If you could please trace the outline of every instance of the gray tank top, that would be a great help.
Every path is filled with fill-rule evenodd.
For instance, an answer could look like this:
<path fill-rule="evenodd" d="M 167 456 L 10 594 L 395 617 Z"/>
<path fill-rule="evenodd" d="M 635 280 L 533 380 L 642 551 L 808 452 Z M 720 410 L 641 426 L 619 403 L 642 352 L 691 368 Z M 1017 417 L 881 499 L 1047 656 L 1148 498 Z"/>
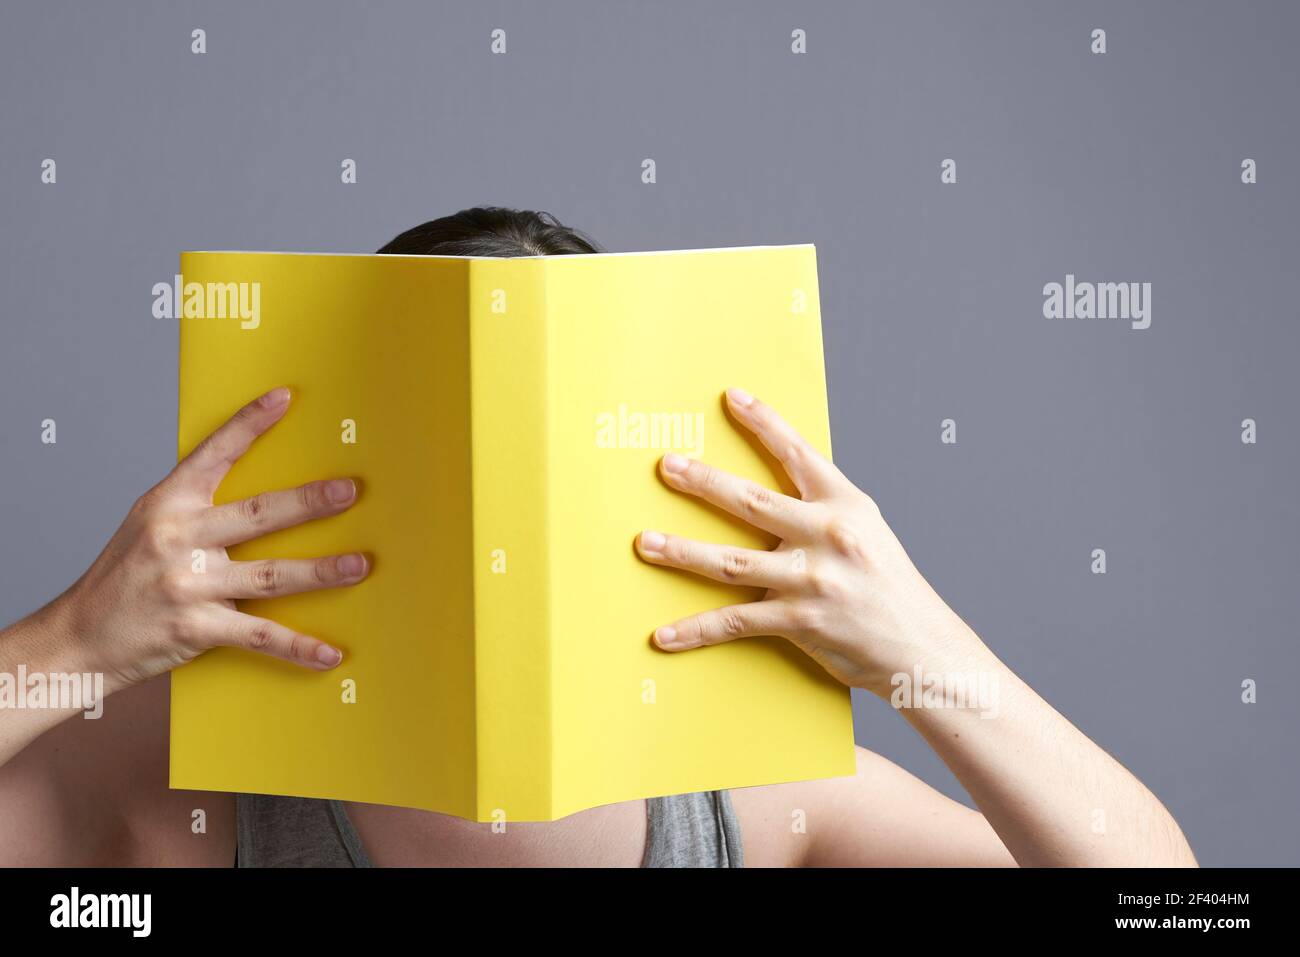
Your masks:
<path fill-rule="evenodd" d="M 370 867 L 369 859 L 341 801 L 240 794 L 237 798 L 237 864 L 241 867 Z M 646 799 L 647 827 L 642 867 L 743 867 L 743 852 L 739 825 L 727 791 L 715 791 Z"/>

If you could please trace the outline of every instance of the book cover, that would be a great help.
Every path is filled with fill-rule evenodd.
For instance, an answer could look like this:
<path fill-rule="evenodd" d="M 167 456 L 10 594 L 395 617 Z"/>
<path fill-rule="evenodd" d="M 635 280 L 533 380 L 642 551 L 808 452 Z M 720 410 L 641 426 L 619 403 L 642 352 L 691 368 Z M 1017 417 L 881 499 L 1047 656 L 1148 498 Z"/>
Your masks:
<path fill-rule="evenodd" d="M 224 252 L 183 253 L 176 286 L 180 333 L 179 454 L 184 455 L 248 399 L 283 384 L 295 395 L 288 414 L 231 469 L 217 503 L 329 477 L 357 477 L 359 501 L 342 515 L 269 535 L 230 549 L 232 559 L 311 557 L 356 549 L 371 555 L 373 571 L 359 586 L 241 604 L 242 609 L 326 640 L 345 652 L 340 668 L 319 674 L 242 650 L 218 648 L 173 673 L 171 786 L 347 800 L 428 809 L 481 821 L 544 821 L 621 800 L 851 774 L 855 771 L 849 692 L 782 638 L 751 638 L 681 654 L 664 654 L 649 643 L 653 628 L 699 611 L 762 596 L 639 561 L 632 542 L 643 528 L 754 547 L 775 545 L 765 534 L 665 486 L 655 473 L 659 457 L 673 450 L 788 492 L 792 487 L 751 437 L 728 421 L 721 396 L 729 385 L 759 393 L 826 455 L 830 448 L 814 247 L 797 246 L 508 259 Z"/>

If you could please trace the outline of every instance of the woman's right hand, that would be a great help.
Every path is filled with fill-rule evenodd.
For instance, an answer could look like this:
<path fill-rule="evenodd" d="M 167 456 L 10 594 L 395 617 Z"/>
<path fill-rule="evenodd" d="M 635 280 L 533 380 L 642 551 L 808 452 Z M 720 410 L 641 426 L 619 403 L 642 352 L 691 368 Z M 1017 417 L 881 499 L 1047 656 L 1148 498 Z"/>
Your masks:
<path fill-rule="evenodd" d="M 170 474 L 139 499 L 92 567 L 49 610 L 64 624 L 77 652 L 74 658 L 105 674 L 106 691 L 118 690 L 164 673 L 217 646 L 231 646 L 257 651 L 317 670 L 333 669 L 342 659 L 341 652 L 320 640 L 236 609 L 235 600 L 272 597 L 360 583 L 370 568 L 365 555 L 354 553 L 304 560 L 231 561 L 225 547 L 315 519 L 342 513 L 356 501 L 356 485 L 350 478 L 321 481 L 220 505 L 211 503 L 214 493 L 236 460 L 286 413 L 290 390 L 280 387 L 251 402 L 195 448 Z M 203 572 L 196 572 L 196 550 L 203 550 Z"/>

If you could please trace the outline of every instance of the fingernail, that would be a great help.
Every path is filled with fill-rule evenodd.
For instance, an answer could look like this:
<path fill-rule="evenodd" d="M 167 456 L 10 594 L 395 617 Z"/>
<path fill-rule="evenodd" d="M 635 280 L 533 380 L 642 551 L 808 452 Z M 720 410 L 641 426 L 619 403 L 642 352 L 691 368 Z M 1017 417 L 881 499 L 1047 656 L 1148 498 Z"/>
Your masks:
<path fill-rule="evenodd" d="M 668 626 L 664 626 L 657 629 L 654 635 L 655 640 L 658 645 L 662 647 L 675 641 L 677 634 L 675 628 Z"/>
<path fill-rule="evenodd" d="M 683 472 L 688 468 L 689 462 L 687 458 L 675 453 L 668 453 L 662 460 L 665 471 L 672 473 L 679 473 Z"/>
<path fill-rule="evenodd" d="M 640 536 L 640 540 L 642 551 L 650 553 L 659 553 L 666 543 L 666 537 L 662 534 L 655 531 L 643 531 Z"/>
<path fill-rule="evenodd" d="M 289 389 L 282 387 L 278 387 L 262 395 L 259 400 L 260 404 L 265 408 L 270 409 L 278 408 L 284 405 L 289 401 L 290 395 Z"/>
<path fill-rule="evenodd" d="M 336 568 L 340 575 L 346 578 L 358 577 L 364 573 L 366 568 L 366 561 L 363 555 L 357 554 L 348 554 L 336 558 Z"/>
<path fill-rule="evenodd" d="M 333 667 L 339 664 L 342 658 L 342 653 L 337 649 L 322 644 L 318 647 L 317 656 L 318 662 L 327 667 Z"/>
<path fill-rule="evenodd" d="M 729 399 L 733 404 L 743 408 L 751 405 L 754 400 L 753 396 L 743 390 L 736 388 L 731 388 L 727 390 L 727 395 Z"/>
<path fill-rule="evenodd" d="M 349 501 L 355 496 L 355 483 L 349 479 L 333 480 L 326 483 L 324 490 L 327 501 L 333 504 L 341 504 Z"/>

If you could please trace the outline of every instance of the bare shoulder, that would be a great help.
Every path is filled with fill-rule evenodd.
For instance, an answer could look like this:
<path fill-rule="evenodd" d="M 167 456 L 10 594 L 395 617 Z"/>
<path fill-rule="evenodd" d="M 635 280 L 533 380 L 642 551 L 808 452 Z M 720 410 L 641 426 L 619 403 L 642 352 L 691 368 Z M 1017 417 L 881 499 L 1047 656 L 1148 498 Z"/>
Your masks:
<path fill-rule="evenodd" d="M 234 803 L 232 795 L 170 789 L 168 779 L 168 679 L 164 676 L 105 699 L 102 717 L 90 721 L 76 715 L 48 731 L 0 769 L 0 864 L 11 866 L 231 866 L 235 855 Z"/>
<path fill-rule="evenodd" d="M 864 748 L 857 748 L 857 770 L 853 776 L 731 790 L 732 802 L 740 822 L 747 866 L 1014 866 L 1014 861 L 983 815 L 947 797 L 887 759 Z"/>

